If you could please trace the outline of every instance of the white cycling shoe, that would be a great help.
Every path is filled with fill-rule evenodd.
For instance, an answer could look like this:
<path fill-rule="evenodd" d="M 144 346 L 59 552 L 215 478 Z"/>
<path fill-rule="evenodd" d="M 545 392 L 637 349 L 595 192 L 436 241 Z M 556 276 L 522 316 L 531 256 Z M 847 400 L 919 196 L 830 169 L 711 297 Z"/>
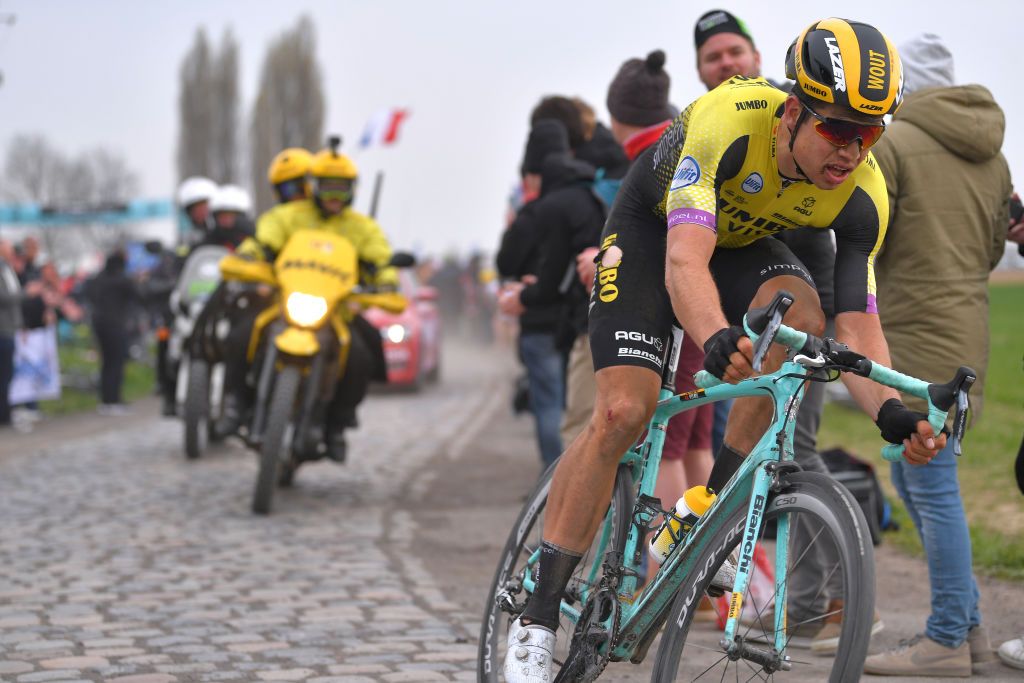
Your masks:
<path fill-rule="evenodd" d="M 552 653 L 554 649 L 556 637 L 555 633 L 546 627 L 535 624 L 522 625 L 518 618 L 509 627 L 506 656 L 503 669 L 506 683 L 549 683 L 553 680 L 552 671 Z"/>

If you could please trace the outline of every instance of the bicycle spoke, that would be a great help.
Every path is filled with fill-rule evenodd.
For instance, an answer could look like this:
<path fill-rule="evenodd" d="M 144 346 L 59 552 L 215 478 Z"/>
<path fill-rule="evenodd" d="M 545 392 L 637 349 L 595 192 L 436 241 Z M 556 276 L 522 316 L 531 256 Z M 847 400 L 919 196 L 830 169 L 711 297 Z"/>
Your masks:
<path fill-rule="evenodd" d="M 692 680 L 694 681 L 698 680 L 706 674 L 713 669 L 720 663 L 724 660 L 728 658 L 728 654 L 723 654 L 720 659 L 716 661 L 695 678 Z"/>

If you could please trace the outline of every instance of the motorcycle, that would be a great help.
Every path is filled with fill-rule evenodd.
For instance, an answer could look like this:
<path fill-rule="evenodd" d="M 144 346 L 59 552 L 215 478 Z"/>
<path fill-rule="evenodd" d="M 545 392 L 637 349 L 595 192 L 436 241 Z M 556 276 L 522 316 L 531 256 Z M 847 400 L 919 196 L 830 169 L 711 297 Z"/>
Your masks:
<path fill-rule="evenodd" d="M 223 364 L 219 362 L 218 333 L 221 339 L 226 331 L 217 329 L 217 323 L 206 313 L 207 305 L 218 290 L 220 279 L 219 262 L 230 253 L 226 248 L 215 246 L 202 246 L 192 251 L 185 263 L 170 297 L 170 305 L 173 316 L 168 343 L 168 357 L 178 368 L 175 387 L 175 401 L 184 425 L 184 449 L 187 459 L 199 458 L 210 440 L 216 440 L 213 430 L 214 418 L 219 415 L 223 394 Z"/>
<path fill-rule="evenodd" d="M 258 283 L 275 288 L 269 304 L 256 317 L 247 351 L 255 393 L 252 414 L 246 425 L 246 442 L 259 452 L 259 469 L 252 504 L 254 513 L 269 514 L 275 485 L 289 485 L 300 462 L 322 456 L 324 450 L 321 426 L 338 381 L 345 372 L 352 331 L 349 324 L 358 308 L 376 306 L 397 313 L 405 309 L 408 301 L 399 292 L 378 292 L 359 284 L 360 265 L 353 245 L 343 237 L 322 231 L 300 230 L 290 238 L 272 264 L 232 255 L 221 261 L 221 273 L 225 280 Z M 411 265 L 411 257 L 396 254 L 395 265 Z"/>

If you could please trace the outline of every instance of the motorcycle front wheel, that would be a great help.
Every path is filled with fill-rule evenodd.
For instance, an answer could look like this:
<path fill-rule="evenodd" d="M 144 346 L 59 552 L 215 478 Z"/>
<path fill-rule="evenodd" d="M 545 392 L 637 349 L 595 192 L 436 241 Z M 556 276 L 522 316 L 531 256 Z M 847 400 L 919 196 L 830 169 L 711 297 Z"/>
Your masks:
<path fill-rule="evenodd" d="M 208 439 L 209 401 L 209 366 L 205 361 L 193 358 L 188 361 L 187 387 L 183 410 L 184 436 L 185 453 L 188 459 L 194 459 L 199 458 L 206 447 Z"/>
<path fill-rule="evenodd" d="M 286 456 L 286 436 L 292 421 L 295 403 L 302 377 L 300 368 L 287 364 L 277 375 L 269 407 L 267 426 L 264 432 L 260 453 L 260 463 L 252 507 L 254 513 L 267 515 L 270 511 L 273 493 L 277 482 L 278 467 Z"/>

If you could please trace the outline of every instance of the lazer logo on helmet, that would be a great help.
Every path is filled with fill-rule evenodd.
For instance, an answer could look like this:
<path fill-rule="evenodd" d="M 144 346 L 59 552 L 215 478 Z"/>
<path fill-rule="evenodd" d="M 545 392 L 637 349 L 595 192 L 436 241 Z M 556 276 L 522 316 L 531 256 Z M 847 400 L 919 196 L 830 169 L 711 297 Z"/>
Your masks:
<path fill-rule="evenodd" d="M 836 43 L 836 38 L 826 38 L 825 41 L 828 47 L 833 67 L 833 71 L 835 83 L 835 89 L 839 91 L 846 92 L 846 84 L 843 63 L 839 48 Z"/>

